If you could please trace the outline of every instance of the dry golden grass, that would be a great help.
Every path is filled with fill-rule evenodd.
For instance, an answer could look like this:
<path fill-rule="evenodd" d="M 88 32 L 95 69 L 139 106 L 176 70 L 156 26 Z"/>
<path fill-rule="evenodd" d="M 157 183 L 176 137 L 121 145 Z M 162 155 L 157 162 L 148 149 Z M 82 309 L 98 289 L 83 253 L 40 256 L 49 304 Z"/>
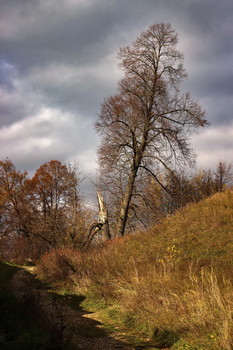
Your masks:
<path fill-rule="evenodd" d="M 159 225 L 152 228 L 147 232 L 109 242 L 103 246 L 86 253 L 64 250 L 52 252 L 42 258 L 38 271 L 50 281 L 71 281 L 75 286 L 77 292 L 90 294 L 97 300 L 104 301 L 112 317 L 130 327 L 142 330 L 153 338 L 158 347 L 170 346 L 176 342 L 173 349 L 203 349 L 218 350 L 222 349 L 233 350 L 233 326 L 232 322 L 233 308 L 232 268 L 233 256 L 233 191 L 227 191 L 222 194 L 217 194 L 200 203 L 186 207 L 167 219 Z"/>

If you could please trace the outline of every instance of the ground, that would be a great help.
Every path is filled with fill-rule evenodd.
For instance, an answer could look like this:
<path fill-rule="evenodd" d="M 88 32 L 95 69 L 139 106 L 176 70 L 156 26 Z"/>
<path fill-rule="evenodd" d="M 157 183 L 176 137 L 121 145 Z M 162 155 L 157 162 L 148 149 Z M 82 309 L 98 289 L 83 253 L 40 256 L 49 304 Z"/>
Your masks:
<path fill-rule="evenodd" d="M 15 296 L 20 299 L 26 301 L 26 305 L 33 307 L 37 310 L 43 322 L 54 335 L 57 343 L 56 349 L 60 349 L 107 350 L 123 349 L 127 350 L 140 349 L 154 349 L 150 346 L 132 346 L 117 338 L 117 334 L 111 334 L 100 322 L 95 319 L 95 315 L 84 310 L 80 305 L 83 299 L 83 296 L 69 295 L 61 296 L 53 291 L 36 279 L 32 270 L 18 269 L 13 276 L 11 282 L 11 289 Z"/>

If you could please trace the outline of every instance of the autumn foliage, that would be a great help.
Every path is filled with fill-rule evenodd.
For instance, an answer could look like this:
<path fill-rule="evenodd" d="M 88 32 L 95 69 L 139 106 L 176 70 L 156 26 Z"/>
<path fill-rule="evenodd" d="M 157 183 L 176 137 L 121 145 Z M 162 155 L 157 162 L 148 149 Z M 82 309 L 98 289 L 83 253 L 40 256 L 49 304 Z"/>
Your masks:
<path fill-rule="evenodd" d="M 10 160 L 8 159 L 0 162 L 0 243 L 1 255 L 8 260 L 12 258 L 21 262 L 27 258 L 32 258 L 34 259 L 52 248 L 57 248 L 61 246 L 69 246 L 77 249 L 83 240 L 86 233 L 86 219 L 79 190 L 79 180 L 76 167 L 63 164 L 57 160 L 53 160 L 44 164 L 39 167 L 34 176 L 30 179 L 27 173 L 18 171 Z"/>

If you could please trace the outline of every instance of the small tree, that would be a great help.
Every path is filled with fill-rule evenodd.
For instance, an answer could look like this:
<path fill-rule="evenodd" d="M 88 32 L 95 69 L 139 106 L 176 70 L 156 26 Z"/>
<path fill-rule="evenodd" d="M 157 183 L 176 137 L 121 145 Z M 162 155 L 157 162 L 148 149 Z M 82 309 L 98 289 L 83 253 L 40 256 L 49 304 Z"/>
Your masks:
<path fill-rule="evenodd" d="M 36 212 L 33 229 L 34 237 L 39 239 L 54 247 L 59 245 L 68 243 L 69 240 L 72 245 L 77 245 L 79 240 L 78 236 L 82 233 L 83 224 L 83 216 L 81 212 L 81 200 L 78 191 L 79 178 L 78 180 L 76 169 L 63 164 L 55 159 L 42 165 L 36 172 L 31 181 L 34 197 L 34 207 L 36 208 Z"/>
<path fill-rule="evenodd" d="M 218 192 L 222 192 L 226 186 L 232 185 L 233 181 L 233 177 L 232 168 L 233 167 L 232 163 L 227 164 L 227 162 L 223 161 L 219 161 L 216 168 L 215 175 L 216 184 Z"/>
<path fill-rule="evenodd" d="M 139 36 L 133 44 L 120 50 L 119 57 L 121 61 L 120 67 L 125 71 L 125 76 L 119 83 L 117 94 L 108 98 L 104 101 L 100 115 L 96 125 L 96 130 L 102 134 L 102 141 L 99 150 L 99 159 L 101 172 L 111 178 L 110 183 L 116 179 L 116 172 L 118 172 L 117 179 L 123 181 L 119 184 L 120 206 L 117 214 L 116 235 L 120 236 L 124 235 L 132 197 L 135 190 L 136 178 L 140 172 L 146 171 L 159 183 L 157 173 L 161 168 L 169 168 L 175 163 L 192 162 L 193 155 L 188 143 L 190 133 L 199 127 L 205 125 L 204 112 L 198 103 L 192 100 L 189 93 L 180 94 L 179 89 L 180 84 L 186 75 L 182 65 L 183 56 L 177 49 L 177 36 L 170 24 L 154 24 Z"/>

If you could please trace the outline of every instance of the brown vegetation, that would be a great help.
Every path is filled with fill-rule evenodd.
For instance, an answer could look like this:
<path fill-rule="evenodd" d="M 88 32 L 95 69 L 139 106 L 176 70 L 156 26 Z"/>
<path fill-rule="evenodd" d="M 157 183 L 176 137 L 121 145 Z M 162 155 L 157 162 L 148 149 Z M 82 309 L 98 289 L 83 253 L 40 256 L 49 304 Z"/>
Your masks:
<path fill-rule="evenodd" d="M 233 204 L 233 192 L 229 190 L 221 194 L 217 194 L 196 205 L 191 205 L 164 220 L 161 224 L 144 233 L 109 242 L 101 248 L 95 249 L 87 253 L 81 253 L 73 251 L 56 251 L 49 253 L 42 258 L 38 271 L 49 281 L 59 281 L 60 285 L 66 281 L 72 281 L 77 293 L 85 293 L 97 302 L 104 302 L 107 307 L 107 311 L 115 320 L 135 329 L 138 329 L 150 335 L 159 348 L 175 342 L 174 349 L 185 349 L 182 344 L 188 344 L 186 349 L 232 349 L 233 343 L 232 315 L 233 307 L 232 272 L 233 248 L 232 244 Z M 63 262 L 67 260 L 68 264 Z"/>
<path fill-rule="evenodd" d="M 18 263 L 22 263 L 29 259 L 35 260 L 42 254 L 52 248 L 64 246 L 74 247 L 79 247 L 84 243 L 89 224 L 89 215 L 88 211 L 84 206 L 79 191 L 79 186 L 80 180 L 75 166 L 65 165 L 55 159 L 42 165 L 36 172 L 32 179 L 29 178 L 27 173 L 18 171 L 10 160 L 0 161 L 0 255 L 2 259 L 14 261 Z"/>

